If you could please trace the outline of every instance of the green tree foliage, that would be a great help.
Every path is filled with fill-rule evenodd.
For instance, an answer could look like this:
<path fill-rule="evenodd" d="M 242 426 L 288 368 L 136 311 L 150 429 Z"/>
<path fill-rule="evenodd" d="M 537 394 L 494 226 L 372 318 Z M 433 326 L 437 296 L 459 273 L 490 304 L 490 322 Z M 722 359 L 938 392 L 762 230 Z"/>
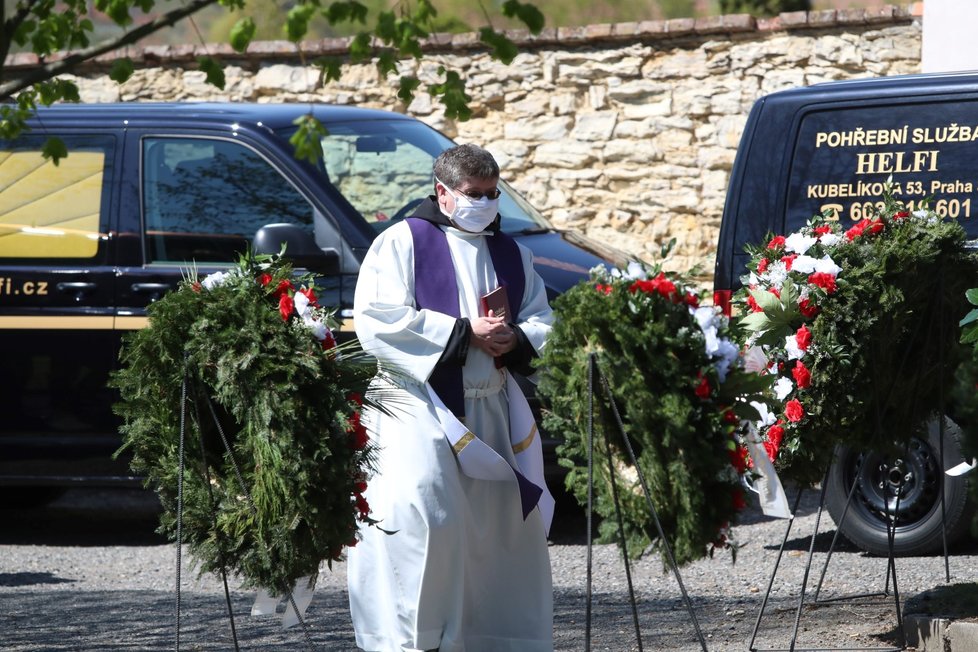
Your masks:
<path fill-rule="evenodd" d="M 301 51 L 301 43 L 316 23 L 345 27 L 354 37 L 349 51 L 352 62 L 376 59 L 379 72 L 385 76 L 394 74 L 398 57 L 423 58 L 421 42 L 439 26 L 437 8 L 428 0 L 405 0 L 392 9 L 377 8 L 373 11 L 357 0 L 301 0 L 254 15 L 248 12 L 248 0 L 95 0 L 91 7 L 87 0 L 19 0 L 11 7 L 8 2 L 0 7 L 0 107 L 0 138 L 13 138 L 26 129 L 26 121 L 38 105 L 49 105 L 58 101 L 78 101 L 77 84 L 61 77 L 86 61 L 130 46 L 214 6 L 236 17 L 225 37 L 237 51 L 242 51 L 271 23 Z M 425 90 L 444 101 L 449 115 L 464 120 L 468 115 L 464 82 L 456 72 L 444 70 L 444 81 Z M 525 26 L 536 35 L 544 25 L 543 15 L 533 4 L 507 0 L 498 6 L 497 16 Z M 515 57 L 516 47 L 504 33 L 492 25 L 492 17 L 487 10 L 479 35 L 493 57 L 507 64 Z M 7 67 L 6 58 L 15 48 L 30 51 L 42 58 L 43 64 L 19 75 Z M 220 60 L 201 56 L 197 66 L 206 73 L 208 82 L 221 89 L 224 81 Z M 96 38 L 92 10 L 108 16 L 117 29 L 106 36 Z M 132 74 L 133 64 L 124 57 L 112 68 L 112 78 L 122 83 Z M 408 101 L 420 84 L 414 76 L 403 76 L 399 81 L 400 97 Z M 341 64 L 333 59 L 312 62 L 322 69 L 324 82 L 336 78 Z M 56 145 L 47 153 L 56 159 Z"/>
<path fill-rule="evenodd" d="M 719 0 L 720 11 L 724 14 L 731 14 L 746 13 L 757 16 L 771 17 L 783 12 L 806 11 L 813 9 L 811 0 Z"/>

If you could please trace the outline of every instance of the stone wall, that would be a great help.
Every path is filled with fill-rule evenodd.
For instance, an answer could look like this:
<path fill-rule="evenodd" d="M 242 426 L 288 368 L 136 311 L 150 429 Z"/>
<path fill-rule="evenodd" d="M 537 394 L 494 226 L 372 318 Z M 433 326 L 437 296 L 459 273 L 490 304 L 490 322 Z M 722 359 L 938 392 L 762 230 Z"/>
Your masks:
<path fill-rule="evenodd" d="M 108 60 L 78 72 L 83 101 L 210 100 L 341 103 L 396 110 L 414 115 L 459 141 L 483 144 L 497 156 L 506 178 L 559 227 L 575 229 L 651 261 L 663 243 L 675 238 L 677 243 L 666 267 L 685 270 L 700 264 L 705 282 L 711 273 L 728 176 L 747 114 L 757 97 L 778 90 L 832 80 L 919 72 L 921 37 L 920 11 L 915 7 L 884 6 L 876 9 L 786 13 L 766 21 L 743 15 L 554 29 L 535 37 L 515 32 L 522 53 L 509 67 L 490 60 L 471 34 L 433 36 L 423 64 L 405 60 L 403 69 L 417 73 L 423 82 L 435 81 L 439 64 L 460 71 L 466 79 L 475 115 L 467 123 L 446 120 L 439 105 L 422 93 L 408 107 L 397 101 L 395 84 L 380 78 L 372 64 L 346 66 L 342 79 L 319 89 L 316 70 L 304 65 L 289 43 L 257 43 L 243 56 L 221 47 L 149 47 L 131 53 L 138 71 L 121 87 L 106 78 Z M 203 48 L 228 62 L 226 90 L 209 87 L 192 62 Z M 345 54 L 346 40 L 331 39 L 303 45 L 305 62 L 321 54 Z M 11 60 L 11 71 L 35 65 L 28 55 Z"/>

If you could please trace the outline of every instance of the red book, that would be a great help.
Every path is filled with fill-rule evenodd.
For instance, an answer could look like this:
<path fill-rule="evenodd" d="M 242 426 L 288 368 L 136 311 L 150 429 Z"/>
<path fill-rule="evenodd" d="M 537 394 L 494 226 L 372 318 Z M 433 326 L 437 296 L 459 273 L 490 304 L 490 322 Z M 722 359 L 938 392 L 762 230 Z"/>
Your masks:
<path fill-rule="evenodd" d="M 501 317 L 508 322 L 509 310 L 509 304 L 506 290 L 506 286 L 500 286 L 481 297 L 482 316 L 487 316 L 491 310 L 495 317 Z M 496 368 L 501 368 L 504 366 L 501 357 L 495 357 L 494 361 Z"/>

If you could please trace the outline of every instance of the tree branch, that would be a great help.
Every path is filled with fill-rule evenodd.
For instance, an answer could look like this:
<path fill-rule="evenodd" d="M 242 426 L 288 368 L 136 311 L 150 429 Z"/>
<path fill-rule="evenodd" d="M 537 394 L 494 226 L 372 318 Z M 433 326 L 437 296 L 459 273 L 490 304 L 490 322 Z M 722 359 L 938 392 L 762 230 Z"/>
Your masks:
<path fill-rule="evenodd" d="M 14 35 L 20 26 L 31 12 L 36 4 L 38 4 L 38 0 L 29 0 L 18 5 L 13 15 L 8 19 L 5 18 L 5 3 L 0 1 L 0 29 L 2 29 L 2 40 L 0 40 L 0 63 L 4 61 L 9 53 L 13 40 Z M 0 65 L 0 80 L 4 79 L 3 66 Z"/>
<path fill-rule="evenodd" d="M 85 49 L 72 52 L 62 59 L 48 63 L 16 80 L 0 84 L 0 102 L 37 83 L 49 80 L 69 71 L 83 62 L 135 43 L 156 32 L 175 23 L 180 20 L 218 2 L 218 0 L 193 0 L 185 6 L 175 9 L 116 38 Z M 0 80 L 4 77 L 3 72 L 6 66 L 4 61 L 0 66 Z"/>

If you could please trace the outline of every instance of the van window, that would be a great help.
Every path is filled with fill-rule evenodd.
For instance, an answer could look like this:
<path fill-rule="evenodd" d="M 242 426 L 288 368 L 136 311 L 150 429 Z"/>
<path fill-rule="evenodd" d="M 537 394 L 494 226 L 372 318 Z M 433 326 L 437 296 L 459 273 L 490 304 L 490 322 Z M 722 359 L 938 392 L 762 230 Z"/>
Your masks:
<path fill-rule="evenodd" d="M 289 223 L 303 226 L 312 232 L 314 209 L 292 184 L 267 160 L 254 150 L 238 142 L 210 138 L 152 137 L 143 139 L 142 186 L 146 254 L 148 262 L 170 263 L 203 262 L 234 262 L 247 248 L 257 230 L 266 224 Z"/>
<path fill-rule="evenodd" d="M 112 137 L 89 138 L 63 137 L 69 154 L 56 165 L 42 156 L 42 147 L 47 137 L 33 136 L 0 145 L 0 258 L 19 258 L 42 259 L 65 258 L 80 262 L 88 259 L 93 262 L 99 250 L 99 243 L 107 239 L 108 205 L 106 188 L 111 175 L 109 169 Z"/>

